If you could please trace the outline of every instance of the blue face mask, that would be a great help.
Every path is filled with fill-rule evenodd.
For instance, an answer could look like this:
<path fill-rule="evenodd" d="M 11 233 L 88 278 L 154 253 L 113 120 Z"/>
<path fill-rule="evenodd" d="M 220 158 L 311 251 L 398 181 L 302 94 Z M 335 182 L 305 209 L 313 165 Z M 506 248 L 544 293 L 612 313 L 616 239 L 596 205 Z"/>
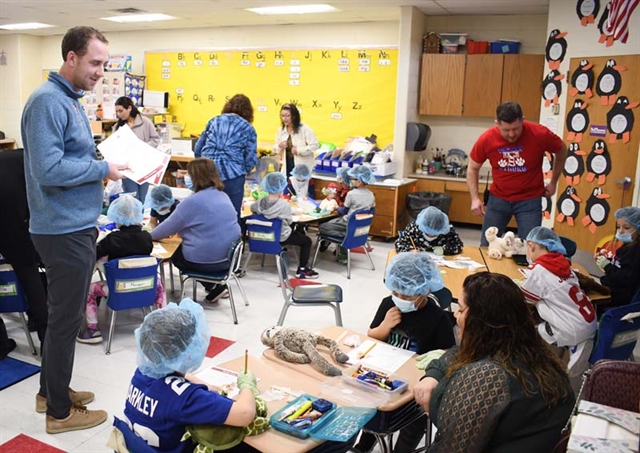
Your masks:
<path fill-rule="evenodd" d="M 168 215 L 171 211 L 171 207 L 167 207 L 156 211 L 158 214 L 163 216 Z"/>
<path fill-rule="evenodd" d="M 622 242 L 623 243 L 629 243 L 633 241 L 633 238 L 631 233 L 616 233 L 616 239 Z"/>
<path fill-rule="evenodd" d="M 396 307 L 398 307 L 401 312 L 403 313 L 407 313 L 412 312 L 417 310 L 417 309 L 413 301 L 408 301 L 400 298 L 394 295 L 392 295 L 392 299 Z"/>
<path fill-rule="evenodd" d="M 193 183 L 191 178 L 189 175 L 185 175 L 184 178 L 185 185 L 186 185 L 189 190 L 193 190 Z"/>

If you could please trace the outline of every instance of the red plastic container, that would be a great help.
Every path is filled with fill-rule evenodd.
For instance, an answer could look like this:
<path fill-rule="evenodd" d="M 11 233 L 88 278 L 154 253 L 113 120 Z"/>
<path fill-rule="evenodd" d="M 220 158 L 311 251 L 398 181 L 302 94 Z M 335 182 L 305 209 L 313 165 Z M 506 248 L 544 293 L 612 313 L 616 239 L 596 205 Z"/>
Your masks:
<path fill-rule="evenodd" d="M 476 41 L 468 40 L 466 46 L 467 44 L 467 54 L 484 54 L 489 53 L 489 41 Z"/>

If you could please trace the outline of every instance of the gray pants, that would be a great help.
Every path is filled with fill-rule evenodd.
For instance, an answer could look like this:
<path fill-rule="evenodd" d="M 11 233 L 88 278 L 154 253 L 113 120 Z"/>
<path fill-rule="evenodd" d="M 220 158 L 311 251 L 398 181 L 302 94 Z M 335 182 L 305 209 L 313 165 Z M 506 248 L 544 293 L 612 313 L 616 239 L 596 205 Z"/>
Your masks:
<path fill-rule="evenodd" d="M 318 230 L 321 235 L 331 236 L 338 238 L 342 238 L 346 237 L 347 231 L 347 225 L 348 221 L 344 216 L 328 221 L 319 225 Z M 341 254 L 346 254 L 347 250 L 339 246 L 339 250 Z"/>
<path fill-rule="evenodd" d="M 32 240 L 46 268 L 48 284 L 48 322 L 42 355 L 42 364 L 39 394 L 47 398 L 47 414 L 58 419 L 66 418 L 69 414 L 72 403 L 69 396 L 69 386 L 73 369 L 76 341 L 83 319 L 88 291 L 96 259 L 96 247 L 97 231 L 94 227 L 72 233 L 60 235 L 42 235 L 32 234 Z"/>

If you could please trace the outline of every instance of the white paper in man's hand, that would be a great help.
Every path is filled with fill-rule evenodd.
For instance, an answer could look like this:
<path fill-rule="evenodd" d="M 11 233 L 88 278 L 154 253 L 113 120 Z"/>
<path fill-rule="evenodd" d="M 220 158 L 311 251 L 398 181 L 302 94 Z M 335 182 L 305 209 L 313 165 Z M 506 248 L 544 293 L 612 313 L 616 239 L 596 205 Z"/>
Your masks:
<path fill-rule="evenodd" d="M 120 165 L 127 165 L 128 169 L 121 171 L 123 175 L 139 184 L 148 183 L 156 185 L 161 183 L 165 171 L 170 160 L 170 156 L 160 151 L 144 142 L 137 137 L 128 125 L 124 125 L 112 134 L 104 141 L 97 146 L 106 161 Z"/>

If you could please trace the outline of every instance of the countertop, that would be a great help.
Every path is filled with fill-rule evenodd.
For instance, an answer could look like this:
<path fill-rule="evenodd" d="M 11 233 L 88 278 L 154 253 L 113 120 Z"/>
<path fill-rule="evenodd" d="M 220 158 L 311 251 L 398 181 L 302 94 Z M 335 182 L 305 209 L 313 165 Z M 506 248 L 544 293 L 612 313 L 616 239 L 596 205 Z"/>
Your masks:
<path fill-rule="evenodd" d="M 466 182 L 466 176 L 459 176 L 461 177 L 446 174 L 441 172 L 442 173 L 431 174 L 427 174 L 423 173 L 421 174 L 413 173 L 408 175 L 409 178 L 420 179 L 428 179 L 448 181 Z M 488 175 L 480 173 L 479 176 L 479 182 L 486 182 Z M 489 178 L 489 183 L 493 182 Z"/>
<path fill-rule="evenodd" d="M 415 182 L 415 179 L 409 179 L 414 177 L 410 174 L 410 178 L 395 178 L 391 177 L 384 179 L 377 179 L 371 185 L 382 187 L 397 187 L 402 186 L 407 184 L 411 184 Z M 336 177 L 330 174 L 326 173 L 318 173 L 314 171 L 312 174 L 312 178 L 319 180 L 330 181 L 336 181 Z"/>

